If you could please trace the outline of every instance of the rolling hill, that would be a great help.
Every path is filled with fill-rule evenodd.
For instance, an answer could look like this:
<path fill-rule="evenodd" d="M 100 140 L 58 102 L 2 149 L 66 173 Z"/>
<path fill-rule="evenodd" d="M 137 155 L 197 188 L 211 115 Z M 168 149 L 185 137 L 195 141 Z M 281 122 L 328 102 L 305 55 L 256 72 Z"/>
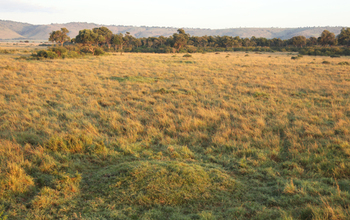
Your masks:
<path fill-rule="evenodd" d="M 0 40 L 47 40 L 50 32 L 65 27 L 70 31 L 69 36 L 74 37 L 78 34 L 79 30 L 86 29 L 91 29 L 95 27 L 99 27 L 104 26 L 110 29 L 114 33 L 121 33 L 130 32 L 133 36 L 138 37 L 165 36 L 169 36 L 176 32 L 178 28 L 170 27 L 152 27 L 140 26 L 142 27 L 130 26 L 104 25 L 82 22 L 74 22 L 63 24 L 34 25 L 26 23 L 17 22 L 4 20 L 0 20 Z M 274 38 L 288 39 L 294 36 L 301 35 L 307 37 L 319 37 L 323 30 L 328 30 L 336 34 L 339 34 L 342 27 L 304 27 L 302 28 L 240 28 L 218 29 L 184 28 L 186 32 L 193 36 L 216 35 L 238 36 L 242 38 L 249 38 L 253 36 L 257 37 Z"/>

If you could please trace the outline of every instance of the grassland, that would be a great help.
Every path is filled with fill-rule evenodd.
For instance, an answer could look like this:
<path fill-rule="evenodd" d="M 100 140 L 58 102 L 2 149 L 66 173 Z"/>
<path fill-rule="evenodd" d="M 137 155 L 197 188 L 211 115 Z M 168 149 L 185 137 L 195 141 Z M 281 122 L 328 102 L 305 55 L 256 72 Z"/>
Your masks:
<path fill-rule="evenodd" d="M 10 53 L 0 54 L 0 218 L 17 219 L 226 219 L 350 219 L 350 66 L 337 64 L 341 62 L 350 62 L 349 58 L 305 57 L 295 60 L 286 54 L 223 53 L 219 54 L 193 54 L 191 58 L 185 58 L 180 54 L 112 54 L 100 57 L 89 56 L 81 59 L 67 59 L 31 61 L 16 58 L 22 55 L 30 55 L 26 48 L 16 48 Z"/>

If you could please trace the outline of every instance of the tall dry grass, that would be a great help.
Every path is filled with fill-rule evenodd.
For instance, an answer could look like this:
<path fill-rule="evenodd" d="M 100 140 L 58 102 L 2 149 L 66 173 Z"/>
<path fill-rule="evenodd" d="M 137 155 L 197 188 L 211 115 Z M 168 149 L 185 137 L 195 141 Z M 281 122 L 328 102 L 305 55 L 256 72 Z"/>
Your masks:
<path fill-rule="evenodd" d="M 112 54 L 100 57 L 35 61 L 16 59 L 23 51 L 19 49 L 15 54 L 0 54 L 0 99 L 1 177 L 0 200 L 9 218 L 77 218 L 162 219 L 166 218 L 181 219 L 191 218 L 214 219 L 345 219 L 349 213 L 350 139 L 350 67 L 336 64 L 349 61 L 348 57 L 338 58 L 310 57 L 294 60 L 287 54 L 262 54 L 246 53 L 194 54 L 189 58 L 167 54 Z M 329 65 L 323 64 L 324 60 L 330 61 Z"/>

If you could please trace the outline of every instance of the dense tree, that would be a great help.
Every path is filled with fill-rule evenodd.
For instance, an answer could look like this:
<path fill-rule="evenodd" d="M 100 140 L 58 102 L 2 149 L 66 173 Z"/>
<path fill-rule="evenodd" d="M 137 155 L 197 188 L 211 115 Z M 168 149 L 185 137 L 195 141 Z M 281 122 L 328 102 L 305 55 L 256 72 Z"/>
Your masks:
<path fill-rule="evenodd" d="M 133 46 L 135 46 L 137 48 L 141 46 L 142 44 L 142 43 L 141 39 L 137 38 L 134 38 L 132 42 Z"/>
<path fill-rule="evenodd" d="M 296 37 L 292 37 L 290 40 L 290 44 L 296 47 L 302 47 L 306 45 L 306 38 L 303 36 L 295 36 Z"/>
<path fill-rule="evenodd" d="M 67 28 L 61 28 L 61 30 L 54 31 L 50 33 L 49 40 L 49 41 L 54 42 L 61 44 L 61 46 L 66 42 L 70 41 L 70 37 L 67 35 L 69 32 Z"/>
<path fill-rule="evenodd" d="M 112 44 L 111 40 L 112 42 L 113 33 L 108 28 L 104 27 L 100 27 L 98 28 L 94 28 L 93 31 L 94 33 L 98 34 L 97 40 L 97 44 L 106 44 L 109 49 L 111 44 Z"/>
<path fill-rule="evenodd" d="M 182 29 L 178 29 L 178 33 L 173 34 L 174 42 L 174 46 L 177 50 L 178 51 L 182 48 L 186 46 L 187 44 L 188 38 L 189 40 L 189 35 L 185 33 L 186 32 Z"/>
<path fill-rule="evenodd" d="M 307 39 L 307 41 L 306 45 L 309 46 L 314 46 L 318 44 L 317 39 L 316 37 L 311 37 Z"/>
<path fill-rule="evenodd" d="M 276 47 L 282 47 L 284 42 L 279 38 L 272 38 L 274 39 L 270 40 L 271 43 L 270 44 L 271 46 Z"/>
<path fill-rule="evenodd" d="M 257 45 L 256 40 L 257 38 L 254 36 L 253 35 L 250 39 L 250 46 L 256 46 Z"/>
<path fill-rule="evenodd" d="M 116 51 L 118 48 L 122 53 L 124 43 L 123 36 L 124 35 L 120 33 L 120 34 L 113 35 L 112 39 L 112 43 L 115 47 Z"/>
<path fill-rule="evenodd" d="M 191 53 L 198 51 L 232 51 L 234 47 L 239 50 L 250 50 L 253 48 L 239 49 L 242 47 L 260 47 L 253 50 L 262 51 L 281 50 L 278 48 L 285 47 L 289 51 L 299 51 L 293 48 L 288 47 L 293 46 L 301 48 L 307 46 L 311 47 L 317 45 L 336 45 L 338 40 L 341 45 L 346 45 L 350 46 L 350 28 L 343 28 L 340 35 L 335 38 L 334 34 L 326 30 L 322 34 L 319 38 L 311 37 L 307 39 L 303 36 L 296 36 L 287 40 L 282 40 L 278 38 L 269 39 L 261 37 L 241 38 L 238 36 L 234 37 L 230 36 L 191 36 L 182 29 L 178 29 L 176 33 L 168 37 L 161 36 L 157 37 L 150 37 L 136 38 L 127 31 L 125 35 L 121 34 L 113 34 L 107 27 L 101 27 L 90 30 L 81 30 L 76 38 L 72 39 L 72 43 L 82 44 L 89 47 L 93 53 L 96 47 L 108 45 L 108 49 L 112 45 L 114 46 L 114 50 L 122 52 L 126 51 L 165 52 L 175 52 L 186 51 Z M 315 54 L 325 53 L 323 52 L 315 51 Z M 312 51 L 319 50 L 318 48 L 312 48 Z M 57 35 L 56 31 L 53 35 L 52 39 Z M 68 33 L 68 31 L 62 30 L 63 33 Z M 307 49 L 299 50 L 305 52 Z M 333 54 L 337 52 L 329 52 Z"/>
<path fill-rule="evenodd" d="M 75 41 L 76 43 L 80 43 L 84 45 L 82 46 L 88 46 L 90 51 L 93 53 L 94 53 L 94 47 L 93 49 L 92 44 L 98 42 L 99 35 L 98 34 L 93 32 L 94 31 L 87 29 L 83 29 L 85 30 L 80 30 L 78 35 L 76 36 Z"/>
<path fill-rule="evenodd" d="M 161 46 L 163 46 L 166 41 L 166 38 L 163 36 L 159 36 L 158 38 Z"/>
<path fill-rule="evenodd" d="M 94 31 L 87 29 L 83 29 L 85 30 L 80 30 L 78 35 L 77 35 L 75 39 L 76 43 L 80 43 L 84 45 L 84 46 L 89 45 L 93 45 L 91 44 L 95 43 L 95 42 L 99 35 L 98 34 L 93 32 Z"/>
<path fill-rule="evenodd" d="M 256 46 L 267 47 L 265 46 L 270 46 L 270 43 L 268 39 L 264 38 L 260 37 L 262 38 L 257 38 L 255 39 L 256 45 Z"/>
<path fill-rule="evenodd" d="M 198 41 L 200 46 L 205 48 L 206 46 L 207 48 L 208 42 L 208 37 L 206 36 L 202 36 L 204 37 L 199 37 Z"/>
<path fill-rule="evenodd" d="M 350 46 L 350 28 L 342 28 L 341 33 L 337 36 L 338 40 L 338 42 L 341 46 L 342 45 Z"/>
<path fill-rule="evenodd" d="M 251 46 L 250 45 L 250 39 L 249 38 L 246 38 L 242 39 L 242 46 L 247 47 Z"/>
<path fill-rule="evenodd" d="M 327 31 L 329 30 L 324 30 L 319 38 L 318 37 L 318 42 L 323 46 L 330 45 L 328 46 L 336 45 L 336 41 L 335 34 L 331 32 Z"/>

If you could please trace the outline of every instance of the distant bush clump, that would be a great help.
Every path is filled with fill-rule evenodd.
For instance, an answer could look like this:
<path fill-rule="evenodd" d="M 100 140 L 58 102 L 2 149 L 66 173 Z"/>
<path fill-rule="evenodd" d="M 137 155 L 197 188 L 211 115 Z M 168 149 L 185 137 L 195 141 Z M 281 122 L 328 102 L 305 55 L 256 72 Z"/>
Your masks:
<path fill-rule="evenodd" d="M 106 52 L 101 48 L 97 47 L 98 48 L 86 47 L 81 47 L 73 46 L 67 45 L 69 46 L 56 47 L 52 47 L 47 50 L 40 50 L 33 53 L 29 59 L 38 59 L 36 60 L 45 59 L 68 58 L 78 58 L 84 55 L 88 55 L 88 54 L 97 56 L 102 55 Z"/>
<path fill-rule="evenodd" d="M 350 63 L 345 61 L 343 62 L 339 62 L 338 65 L 350 65 Z"/>
<path fill-rule="evenodd" d="M 58 54 L 54 53 L 56 52 L 44 50 L 38 50 L 36 54 L 32 54 L 32 56 L 38 59 L 43 58 L 55 59 L 55 58 L 59 57 Z"/>
<path fill-rule="evenodd" d="M 328 61 L 323 61 L 322 64 L 332 64 Z"/>
<path fill-rule="evenodd" d="M 78 58 L 82 56 L 78 53 L 79 52 L 74 51 L 69 51 L 61 56 L 63 57 L 61 58 Z"/>
<path fill-rule="evenodd" d="M 300 59 L 304 57 L 303 56 L 299 54 L 298 56 L 292 56 L 291 59 L 294 60 Z"/>
<path fill-rule="evenodd" d="M 188 58 L 193 56 L 189 54 L 188 54 L 186 54 L 182 57 L 187 57 Z"/>
<path fill-rule="evenodd" d="M 5 50 L 0 49 L 0 54 L 11 54 L 15 53 L 15 50 L 9 50 L 3 49 Z"/>
<path fill-rule="evenodd" d="M 349 56 L 350 54 L 350 49 L 345 47 L 346 48 L 335 47 L 329 48 L 325 47 L 321 48 L 314 47 L 310 47 L 308 48 L 304 48 L 299 50 L 299 53 L 304 55 L 321 56 L 329 56 L 334 58 L 336 57 L 345 56 Z"/>
<path fill-rule="evenodd" d="M 49 50 L 55 53 L 60 57 L 67 52 L 67 49 L 64 47 L 54 47 Z"/>

